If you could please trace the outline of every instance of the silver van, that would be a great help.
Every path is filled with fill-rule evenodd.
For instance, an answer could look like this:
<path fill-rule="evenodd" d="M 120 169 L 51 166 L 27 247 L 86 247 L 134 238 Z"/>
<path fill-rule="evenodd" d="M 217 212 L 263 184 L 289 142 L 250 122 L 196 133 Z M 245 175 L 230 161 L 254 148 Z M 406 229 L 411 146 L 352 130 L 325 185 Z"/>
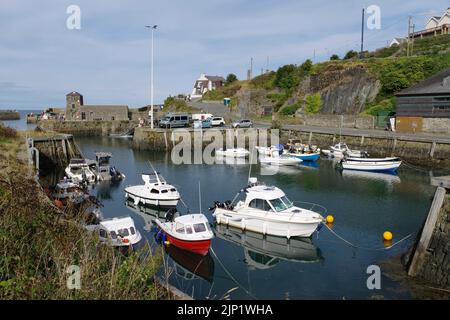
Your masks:
<path fill-rule="evenodd" d="M 168 113 L 160 120 L 159 125 L 160 128 L 171 128 L 184 127 L 188 127 L 190 123 L 190 120 L 191 116 L 187 113 Z"/>

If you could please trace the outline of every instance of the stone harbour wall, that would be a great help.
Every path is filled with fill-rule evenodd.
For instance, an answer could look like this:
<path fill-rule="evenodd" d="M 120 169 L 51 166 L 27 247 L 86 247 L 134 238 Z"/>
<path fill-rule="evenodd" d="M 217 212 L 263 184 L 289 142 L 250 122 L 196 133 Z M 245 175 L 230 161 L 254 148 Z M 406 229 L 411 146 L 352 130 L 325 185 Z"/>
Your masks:
<path fill-rule="evenodd" d="M 45 131 L 50 131 L 69 134 L 80 135 L 93 135 L 98 136 L 103 135 L 107 135 L 111 133 L 124 133 L 131 129 L 135 128 L 139 122 L 135 121 L 122 120 L 108 121 L 71 121 L 49 120 L 39 120 L 37 124 L 39 127 Z"/>

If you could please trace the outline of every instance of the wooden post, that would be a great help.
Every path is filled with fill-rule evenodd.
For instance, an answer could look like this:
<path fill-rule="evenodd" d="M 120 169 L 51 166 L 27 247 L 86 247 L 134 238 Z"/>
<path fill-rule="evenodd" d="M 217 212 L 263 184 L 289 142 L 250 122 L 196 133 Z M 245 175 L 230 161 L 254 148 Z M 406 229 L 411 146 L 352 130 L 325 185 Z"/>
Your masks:
<path fill-rule="evenodd" d="M 436 142 L 433 142 L 431 148 L 430 153 L 430 157 L 432 158 L 434 157 L 434 153 L 436 148 Z"/>
<path fill-rule="evenodd" d="M 427 219 L 423 228 L 420 240 L 415 250 L 413 258 L 410 266 L 408 271 L 408 275 L 413 277 L 416 276 L 422 267 L 424 259 L 424 255 L 426 254 L 440 211 L 443 204 L 446 192 L 446 188 L 438 187 L 435 194 Z"/>
<path fill-rule="evenodd" d="M 313 133 L 311 132 L 310 131 L 308 143 L 310 146 L 312 139 L 312 137 Z"/>
<path fill-rule="evenodd" d="M 365 137 L 364 136 L 363 134 L 361 137 L 360 147 L 361 146 L 363 146 Z"/>

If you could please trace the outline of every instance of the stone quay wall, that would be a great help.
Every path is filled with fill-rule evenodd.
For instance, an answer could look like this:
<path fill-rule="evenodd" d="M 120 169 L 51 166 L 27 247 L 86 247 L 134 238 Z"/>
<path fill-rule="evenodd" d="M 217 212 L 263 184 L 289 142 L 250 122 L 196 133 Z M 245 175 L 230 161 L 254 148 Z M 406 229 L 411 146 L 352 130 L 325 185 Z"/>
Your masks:
<path fill-rule="evenodd" d="M 110 121 L 91 121 L 79 120 L 71 121 L 49 120 L 39 120 L 37 123 L 38 127 L 45 131 L 50 131 L 68 134 L 81 135 L 85 136 L 88 135 L 92 135 L 96 136 L 107 135 L 111 133 L 124 133 L 134 128 L 138 125 L 137 121 L 120 120 Z"/>

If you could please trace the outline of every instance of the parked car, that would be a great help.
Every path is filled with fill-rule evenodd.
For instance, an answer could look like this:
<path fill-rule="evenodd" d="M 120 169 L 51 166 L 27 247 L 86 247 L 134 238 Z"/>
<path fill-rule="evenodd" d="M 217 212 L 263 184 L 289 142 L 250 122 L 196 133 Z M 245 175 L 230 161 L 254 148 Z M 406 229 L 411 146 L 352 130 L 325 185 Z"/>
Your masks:
<path fill-rule="evenodd" d="M 237 120 L 232 123 L 232 128 L 252 128 L 253 126 L 253 122 L 252 124 L 251 120 L 243 119 L 245 120 Z"/>
<path fill-rule="evenodd" d="M 225 121 L 223 117 L 213 117 L 211 120 L 212 126 L 223 126 L 225 125 Z"/>
<path fill-rule="evenodd" d="M 193 128 L 195 129 L 199 129 L 212 128 L 212 123 L 211 118 L 207 118 L 209 119 L 199 120 L 194 121 Z"/>
<path fill-rule="evenodd" d="M 188 113 L 167 113 L 159 122 L 159 127 L 166 128 L 187 127 L 189 126 L 190 117 Z"/>
<path fill-rule="evenodd" d="M 210 118 L 214 117 L 213 116 L 212 114 L 206 113 L 200 113 L 198 114 L 192 114 L 192 119 L 193 121 L 200 120 L 204 120 Z"/>

